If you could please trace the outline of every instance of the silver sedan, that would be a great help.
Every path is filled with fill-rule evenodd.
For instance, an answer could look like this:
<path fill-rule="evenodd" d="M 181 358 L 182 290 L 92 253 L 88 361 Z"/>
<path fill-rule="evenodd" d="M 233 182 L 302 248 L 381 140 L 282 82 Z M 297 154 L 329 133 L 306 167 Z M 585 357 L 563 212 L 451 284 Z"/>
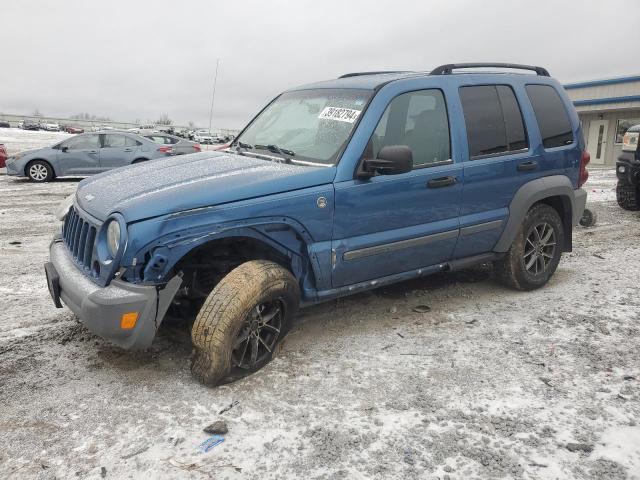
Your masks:
<path fill-rule="evenodd" d="M 172 147 L 164 145 L 160 146 L 147 138 L 126 132 L 110 131 L 76 135 L 50 147 L 22 152 L 8 158 L 6 162 L 7 174 L 20 177 L 27 177 L 35 182 L 47 182 L 62 176 L 87 176 L 130 164 L 175 155 Z"/>

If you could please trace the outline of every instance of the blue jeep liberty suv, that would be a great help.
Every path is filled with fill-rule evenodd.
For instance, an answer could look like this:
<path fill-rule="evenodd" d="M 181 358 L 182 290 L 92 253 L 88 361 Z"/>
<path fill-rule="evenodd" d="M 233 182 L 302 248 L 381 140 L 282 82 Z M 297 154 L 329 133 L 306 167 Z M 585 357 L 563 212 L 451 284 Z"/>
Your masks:
<path fill-rule="evenodd" d="M 560 84 L 542 67 L 494 63 L 443 65 L 430 72 L 359 72 L 289 90 L 272 100 L 223 151 L 199 153 L 119 168 L 80 182 L 76 193 L 64 202 L 57 213 L 63 227 L 50 246 L 50 261 L 44 267 L 55 306 L 67 305 L 91 331 L 126 349 L 150 346 L 164 317 L 190 319 L 194 352 L 191 369 L 199 380 L 211 386 L 265 366 L 290 326 L 299 307 L 428 274 L 493 262 L 496 279 L 519 290 L 533 290 L 546 284 L 556 269 L 562 253 L 572 250 L 572 230 L 585 208 L 588 155 L 576 112 Z"/>

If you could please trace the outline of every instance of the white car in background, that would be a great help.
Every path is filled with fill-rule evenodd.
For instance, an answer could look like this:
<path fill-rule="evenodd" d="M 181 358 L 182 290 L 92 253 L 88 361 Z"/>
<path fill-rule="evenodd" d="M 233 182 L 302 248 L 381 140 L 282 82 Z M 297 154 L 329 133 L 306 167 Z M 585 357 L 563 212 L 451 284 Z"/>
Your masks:
<path fill-rule="evenodd" d="M 57 123 L 51 122 L 53 123 L 42 123 L 41 125 L 43 130 L 50 131 L 60 131 L 60 125 Z"/>
<path fill-rule="evenodd" d="M 199 129 L 194 133 L 193 140 L 202 144 L 213 144 L 214 142 L 214 137 L 210 132 L 209 130 L 205 129 Z"/>

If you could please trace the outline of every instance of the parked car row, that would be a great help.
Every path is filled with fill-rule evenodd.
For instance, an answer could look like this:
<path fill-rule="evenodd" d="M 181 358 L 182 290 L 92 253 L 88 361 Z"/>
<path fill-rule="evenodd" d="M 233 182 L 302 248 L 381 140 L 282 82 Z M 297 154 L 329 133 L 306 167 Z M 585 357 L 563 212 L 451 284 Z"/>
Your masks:
<path fill-rule="evenodd" d="M 5 144 L 0 144 L 0 168 L 4 168 L 6 163 L 6 160 L 8 156 L 6 149 L 4 145 Z"/>
<path fill-rule="evenodd" d="M 86 176 L 106 171 L 114 168 L 170 156 L 201 152 L 200 145 L 168 134 L 153 134 L 142 136 L 127 132 L 115 131 L 102 131 L 76 135 L 50 147 L 18 153 L 6 159 L 7 175 L 26 177 L 35 182 L 47 182 L 59 176 Z"/>
<path fill-rule="evenodd" d="M 42 122 L 31 120 L 21 120 L 15 126 L 20 129 L 38 131 L 36 130 L 50 131 L 54 132 L 59 131 L 76 134 L 85 132 L 83 128 L 71 125 L 61 125 L 55 122 Z M 11 128 L 11 124 L 6 121 L 0 121 L 0 128 Z"/>

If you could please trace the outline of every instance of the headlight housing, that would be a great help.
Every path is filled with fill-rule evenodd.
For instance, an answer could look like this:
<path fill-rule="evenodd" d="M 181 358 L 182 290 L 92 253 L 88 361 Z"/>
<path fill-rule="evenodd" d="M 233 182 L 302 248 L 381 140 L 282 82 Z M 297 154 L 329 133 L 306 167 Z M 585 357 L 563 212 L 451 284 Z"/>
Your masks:
<path fill-rule="evenodd" d="M 114 258 L 116 257 L 118 253 L 120 248 L 121 232 L 120 225 L 117 219 L 111 219 L 107 227 L 107 245 L 108 251 L 111 257 Z"/>
<path fill-rule="evenodd" d="M 59 221 L 63 221 L 74 202 L 75 197 L 75 193 L 65 198 L 58 206 L 55 212 L 55 216 Z"/>

